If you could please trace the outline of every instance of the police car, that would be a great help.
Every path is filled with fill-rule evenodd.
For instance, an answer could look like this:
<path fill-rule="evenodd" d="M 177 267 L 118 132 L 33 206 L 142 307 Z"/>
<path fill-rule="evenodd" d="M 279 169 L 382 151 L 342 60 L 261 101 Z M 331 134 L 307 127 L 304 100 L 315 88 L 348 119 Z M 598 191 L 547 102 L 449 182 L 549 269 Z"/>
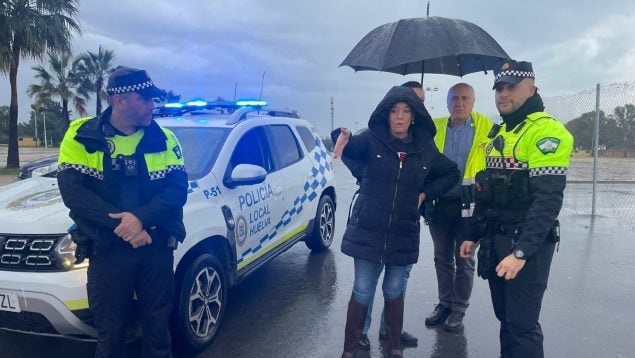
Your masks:
<path fill-rule="evenodd" d="M 210 343 L 219 329 L 228 300 L 228 288 L 301 240 L 313 251 L 327 250 L 333 241 L 336 200 L 331 158 L 319 137 L 310 129 L 310 125 L 293 111 L 271 109 L 258 101 L 218 102 L 193 101 L 186 103 L 172 103 L 155 109 L 155 120 L 175 133 L 182 146 L 189 178 L 188 199 L 183 212 L 188 237 L 175 251 L 175 267 L 177 286 L 173 332 L 185 349 L 201 350 Z M 0 328 L 32 333 L 58 335 L 92 340 L 97 336 L 90 317 L 85 286 L 87 262 L 75 265 L 74 252 L 75 246 L 67 232 L 72 223 L 60 197 L 54 172 L 0 187 Z"/>

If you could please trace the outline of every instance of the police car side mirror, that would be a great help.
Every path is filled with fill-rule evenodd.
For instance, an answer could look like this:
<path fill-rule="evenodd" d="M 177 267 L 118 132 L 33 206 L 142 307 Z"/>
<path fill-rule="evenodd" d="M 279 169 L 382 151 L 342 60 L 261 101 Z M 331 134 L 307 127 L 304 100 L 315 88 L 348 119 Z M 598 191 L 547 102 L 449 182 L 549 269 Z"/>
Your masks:
<path fill-rule="evenodd" d="M 242 185 L 252 185 L 261 183 L 265 180 L 267 173 L 263 167 L 255 165 L 249 164 L 239 164 L 233 169 L 229 178 L 225 178 L 224 182 L 225 186 L 231 188 Z"/>

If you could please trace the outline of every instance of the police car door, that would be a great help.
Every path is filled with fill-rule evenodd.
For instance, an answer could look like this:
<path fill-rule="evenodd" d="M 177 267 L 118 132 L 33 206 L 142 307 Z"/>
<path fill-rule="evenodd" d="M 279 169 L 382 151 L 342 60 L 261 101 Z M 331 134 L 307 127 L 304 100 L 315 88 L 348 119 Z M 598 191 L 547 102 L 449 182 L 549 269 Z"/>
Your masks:
<path fill-rule="evenodd" d="M 240 164 L 250 164 L 263 167 L 267 172 L 264 182 L 258 184 L 237 186 L 234 190 L 233 199 L 230 205 L 235 218 L 235 231 L 237 258 L 237 267 L 239 271 L 259 259 L 269 251 L 271 243 L 283 237 L 283 232 L 280 227 L 276 227 L 276 223 L 280 222 L 284 211 L 284 190 L 283 173 L 276 171 L 269 147 L 266 140 L 263 127 L 255 127 L 246 132 L 239 140 L 232 154 L 229 165 L 230 170 Z"/>
<path fill-rule="evenodd" d="M 285 239 L 276 243 L 276 245 L 285 243 L 296 238 L 299 234 L 303 234 L 310 219 L 314 217 L 315 213 L 314 209 L 310 209 L 309 201 L 307 197 L 308 192 L 312 191 L 312 187 L 308 187 L 307 178 L 311 176 L 312 163 L 307 158 L 296 136 L 292 130 L 288 125 L 271 125 L 266 127 L 267 138 L 269 142 L 274 163 L 278 171 L 282 173 L 285 180 L 285 211 L 283 215 L 282 222 L 285 232 Z"/>

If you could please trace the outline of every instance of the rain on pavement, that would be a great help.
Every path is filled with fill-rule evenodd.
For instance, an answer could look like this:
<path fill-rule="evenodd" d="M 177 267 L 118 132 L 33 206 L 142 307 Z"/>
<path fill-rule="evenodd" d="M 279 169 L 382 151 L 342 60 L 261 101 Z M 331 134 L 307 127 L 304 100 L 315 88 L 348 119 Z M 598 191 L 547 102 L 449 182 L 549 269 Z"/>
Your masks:
<path fill-rule="evenodd" d="M 339 160 L 333 164 L 338 182 L 336 238 L 330 251 L 312 255 L 302 242 L 267 264 L 229 292 L 230 301 L 223 324 L 212 346 L 196 356 L 176 352 L 176 357 L 340 357 L 342 346 L 347 302 L 351 293 L 353 278 L 353 260 L 339 251 L 351 197 L 356 188 L 353 178 Z M 562 241 L 553 261 L 548 289 L 545 295 L 540 321 L 545 335 L 545 356 L 590 358 L 603 357 L 633 357 L 635 346 L 632 307 L 635 302 L 635 234 L 610 218 L 576 214 L 576 210 L 565 206 L 579 202 L 569 196 L 589 196 L 587 191 L 570 188 L 561 217 Z M 486 281 L 476 277 L 471 303 L 466 315 L 464 331 L 449 333 L 440 328 L 426 328 L 423 320 L 436 302 L 436 282 L 432 254 L 432 244 L 427 226 L 422 226 L 421 255 L 410 276 L 406 300 L 404 329 L 420 338 L 418 347 L 405 349 L 404 357 L 433 357 L 464 358 L 497 357 L 499 352 L 498 325 L 493 313 Z M 94 343 L 0 331 L 0 357 L 91 357 L 94 353 Z M 378 288 L 370 333 L 371 352 L 358 352 L 358 357 L 383 357 L 382 347 L 378 339 L 378 325 L 382 304 L 381 292 Z M 129 357 L 140 356 L 140 341 L 128 344 Z"/>

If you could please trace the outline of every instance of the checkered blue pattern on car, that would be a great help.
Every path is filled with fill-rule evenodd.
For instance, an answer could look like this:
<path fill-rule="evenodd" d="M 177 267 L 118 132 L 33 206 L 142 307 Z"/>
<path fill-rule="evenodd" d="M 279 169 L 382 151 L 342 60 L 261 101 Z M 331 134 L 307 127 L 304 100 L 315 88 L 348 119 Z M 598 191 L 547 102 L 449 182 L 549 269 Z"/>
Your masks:
<path fill-rule="evenodd" d="M 274 239 L 278 235 L 278 231 L 290 223 L 293 216 L 301 213 L 304 209 L 304 204 L 308 201 L 310 202 L 319 199 L 319 191 L 323 189 L 327 183 L 326 174 L 332 170 L 329 154 L 319 137 L 315 136 L 316 146 L 309 154 L 309 156 L 313 162 L 312 175 L 305 183 L 303 187 L 304 191 L 303 194 L 295 198 L 293 202 L 293 207 L 284 212 L 280 221 L 274 225 L 270 231 L 261 238 L 257 246 L 250 248 L 243 252 L 237 263 L 239 265 L 247 259 L 262 250 L 266 243 Z"/>
<path fill-rule="evenodd" d="M 190 181 L 189 183 L 188 181 L 188 191 L 187 189 L 188 194 L 189 194 L 193 192 L 199 188 L 199 187 L 198 183 L 194 181 Z"/>

